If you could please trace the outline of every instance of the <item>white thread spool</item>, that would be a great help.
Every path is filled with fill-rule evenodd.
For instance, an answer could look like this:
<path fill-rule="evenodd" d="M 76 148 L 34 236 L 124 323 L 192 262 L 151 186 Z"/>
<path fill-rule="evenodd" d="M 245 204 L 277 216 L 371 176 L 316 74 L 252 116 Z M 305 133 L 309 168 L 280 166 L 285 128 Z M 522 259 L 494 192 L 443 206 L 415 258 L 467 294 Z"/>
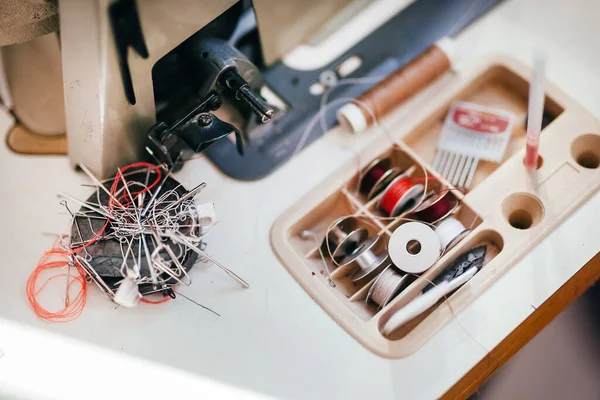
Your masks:
<path fill-rule="evenodd" d="M 361 256 L 356 259 L 356 263 L 357 263 L 360 269 L 368 269 L 371 265 L 377 261 L 377 257 L 373 251 L 365 251 L 365 252 L 361 254 Z"/>
<path fill-rule="evenodd" d="M 380 239 L 380 235 L 374 235 L 360 242 L 357 246 L 351 253 L 347 254 L 339 260 L 338 265 L 340 266 L 344 266 L 354 262 L 363 257 L 365 254 L 370 253 L 372 254 L 372 251 L 375 247 Z M 374 254 L 373 257 L 374 260 Z"/>
<path fill-rule="evenodd" d="M 448 251 L 454 246 L 468 234 L 470 230 L 466 228 L 460 221 L 453 217 L 448 217 L 437 223 L 436 227 L 435 232 L 438 237 L 444 251 Z"/>
<path fill-rule="evenodd" d="M 393 233 L 388 244 L 388 253 L 393 263 L 401 270 L 408 273 L 417 274 L 423 273 L 433 265 L 439 257 L 442 251 L 442 247 L 439 239 L 434 230 L 424 223 L 416 222 L 408 222 L 398 227 Z"/>
<path fill-rule="evenodd" d="M 356 259 L 356 264 L 357 262 L 359 268 L 351 275 L 351 281 L 355 283 L 360 281 L 375 273 L 376 271 L 380 271 L 387 264 L 385 263 L 389 264 L 389 260 L 388 255 L 385 251 L 381 253 L 377 254 L 370 250 L 369 250 Z"/>
<path fill-rule="evenodd" d="M 408 284 L 410 276 L 401 272 L 396 270 L 393 266 L 390 265 L 378 276 L 369 290 L 367 295 L 366 302 L 368 303 L 372 301 L 382 307 L 384 307 L 400 293 Z"/>

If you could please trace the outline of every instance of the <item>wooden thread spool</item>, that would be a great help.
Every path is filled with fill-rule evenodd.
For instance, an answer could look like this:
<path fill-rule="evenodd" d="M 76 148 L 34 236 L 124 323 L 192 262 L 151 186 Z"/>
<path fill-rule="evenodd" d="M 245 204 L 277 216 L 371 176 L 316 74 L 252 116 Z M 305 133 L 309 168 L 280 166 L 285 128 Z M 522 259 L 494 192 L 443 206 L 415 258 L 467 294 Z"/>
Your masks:
<path fill-rule="evenodd" d="M 408 286 L 410 276 L 399 271 L 391 265 L 390 265 L 381 273 L 373 283 L 368 292 L 366 300 L 367 304 L 371 302 L 378 304 L 380 308 L 384 307 L 398 295 L 404 288 Z"/>
<path fill-rule="evenodd" d="M 325 255 L 330 255 L 337 262 L 345 257 L 356 248 L 356 246 L 367 238 L 369 232 L 364 228 L 357 228 L 357 220 L 352 217 L 345 217 L 339 219 L 331 228 L 327 233 L 322 243 L 321 249 Z"/>
<path fill-rule="evenodd" d="M 413 213 L 414 219 L 434 224 L 437 222 L 450 215 L 457 206 L 458 202 L 450 193 L 448 190 L 441 193 L 434 193 L 427 197 L 419 207 L 417 207 Z"/>
<path fill-rule="evenodd" d="M 391 110 L 423 89 L 450 69 L 455 57 L 455 51 L 452 39 L 443 38 L 409 63 L 386 78 L 358 97 L 356 103 L 348 103 L 337 112 L 338 121 L 354 133 L 362 132 L 374 123 L 374 118 L 378 120 Z M 365 106 L 360 108 L 359 104 Z"/>
<path fill-rule="evenodd" d="M 401 175 L 396 178 L 388 185 L 379 201 L 379 208 L 388 215 L 392 217 L 398 216 L 404 211 L 408 210 L 415 205 L 419 197 L 423 194 L 424 188 L 422 184 L 413 185 L 409 178 L 405 175 Z"/>
<path fill-rule="evenodd" d="M 448 251 L 464 238 L 471 230 L 467 228 L 459 221 L 453 217 L 447 217 L 436 224 L 435 232 L 439 239 L 441 244 L 444 251 Z"/>
<path fill-rule="evenodd" d="M 362 175 L 359 187 L 359 192 L 367 196 L 367 200 L 370 200 L 380 193 L 398 176 L 403 172 L 399 167 L 391 167 L 391 158 L 375 159 L 364 171 Z"/>

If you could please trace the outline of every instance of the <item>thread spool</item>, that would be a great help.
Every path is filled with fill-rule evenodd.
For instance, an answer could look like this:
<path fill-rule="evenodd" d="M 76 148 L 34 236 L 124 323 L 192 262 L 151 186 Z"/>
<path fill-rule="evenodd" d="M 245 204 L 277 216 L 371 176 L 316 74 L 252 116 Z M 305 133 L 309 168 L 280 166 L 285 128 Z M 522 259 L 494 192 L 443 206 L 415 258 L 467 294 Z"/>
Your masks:
<path fill-rule="evenodd" d="M 378 120 L 391 110 L 423 89 L 450 69 L 455 59 L 456 54 L 453 41 L 448 38 L 443 38 L 409 63 L 395 72 L 385 79 L 377 84 L 357 98 L 357 103 L 349 103 L 343 106 L 337 113 L 337 120 L 353 133 L 358 133 L 363 131 L 374 123 L 374 118 Z M 368 109 L 361 108 L 358 104 L 364 104 Z"/>
<path fill-rule="evenodd" d="M 442 251 L 442 246 L 436 232 L 426 224 L 419 222 L 409 222 L 399 226 L 393 233 L 388 244 L 388 251 L 391 261 L 401 270 L 408 273 L 417 274 L 423 273 L 435 263 L 439 257 Z"/>
<path fill-rule="evenodd" d="M 401 175 L 396 178 L 388 185 L 379 201 L 379 208 L 392 217 L 398 216 L 398 215 L 414 206 L 424 191 L 424 186 L 421 184 L 413 185 L 409 178 L 405 175 Z"/>
<path fill-rule="evenodd" d="M 344 217 L 337 220 L 328 232 L 322 243 L 321 248 L 325 255 L 330 255 L 336 262 L 345 257 L 355 249 L 357 245 L 365 240 L 369 234 L 366 228 L 357 228 L 357 222 L 355 218 L 351 217 Z"/>
<path fill-rule="evenodd" d="M 391 167 L 391 158 L 375 159 L 363 172 L 359 187 L 359 192 L 367 196 L 367 200 L 370 200 L 383 191 L 394 179 L 402 173 L 401 169 L 397 167 Z"/>
<path fill-rule="evenodd" d="M 342 259 L 338 262 L 339 266 L 343 266 L 348 265 L 353 262 L 360 258 L 367 252 L 371 252 L 375 247 L 380 239 L 380 235 L 374 235 L 362 241 L 348 254 L 341 258 Z"/>
<path fill-rule="evenodd" d="M 382 159 L 376 159 L 367 166 L 363 171 L 359 187 L 359 192 L 366 195 L 374 187 L 376 183 L 391 166 L 391 158 L 384 158 Z"/>
<path fill-rule="evenodd" d="M 390 264 L 376 279 L 369 289 L 366 300 L 367 304 L 373 302 L 379 305 L 380 308 L 384 307 L 398 295 L 403 289 L 407 287 L 410 279 L 410 276 L 399 271 Z"/>
<path fill-rule="evenodd" d="M 464 238 L 471 230 L 467 228 L 459 221 L 453 217 L 447 217 L 439 222 L 436 226 L 435 232 L 439 239 L 441 244 L 444 251 L 448 251 Z"/>
<path fill-rule="evenodd" d="M 451 195 L 449 191 L 446 191 L 442 193 L 434 193 L 427 197 L 419 207 L 413 212 L 414 218 L 429 223 L 434 223 L 441 220 L 451 214 L 458 204 L 458 201 Z"/>
<path fill-rule="evenodd" d="M 352 274 L 351 279 L 353 283 L 356 283 L 368 279 L 368 277 L 374 275 L 383 269 L 387 265 L 389 265 L 389 257 L 386 251 L 376 254 L 372 251 L 367 251 L 360 257 L 356 259 L 356 264 L 357 262 L 359 268 Z"/>

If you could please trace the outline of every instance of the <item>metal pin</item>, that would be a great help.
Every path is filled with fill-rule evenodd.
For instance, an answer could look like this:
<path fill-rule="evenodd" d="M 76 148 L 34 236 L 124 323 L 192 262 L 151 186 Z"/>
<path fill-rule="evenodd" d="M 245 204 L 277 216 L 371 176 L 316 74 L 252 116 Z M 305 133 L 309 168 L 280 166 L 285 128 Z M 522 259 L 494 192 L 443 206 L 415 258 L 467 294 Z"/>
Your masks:
<path fill-rule="evenodd" d="M 218 316 L 220 316 L 220 314 L 219 314 L 213 310 L 195 301 L 179 292 L 177 292 L 177 295 L 179 295 L 191 302 L 199 306 L 204 309 L 213 313 Z"/>
<path fill-rule="evenodd" d="M 79 236 L 79 240 L 83 245 L 84 241 L 77 218 L 71 211 L 66 201 L 64 200 L 63 200 L 59 203 L 64 206 L 71 216 L 75 225 L 77 232 Z M 92 256 L 88 253 L 87 246 L 82 248 L 86 254 L 86 258 L 91 257 Z M 73 242 L 71 238 L 71 249 L 73 249 Z"/>
<path fill-rule="evenodd" d="M 92 181 L 110 197 L 117 205 L 123 209 L 125 209 L 125 208 L 110 192 L 98 178 L 82 163 L 79 164 L 80 167 Z"/>
<path fill-rule="evenodd" d="M 476 169 L 479 161 L 478 157 L 477 159 L 476 157 L 471 165 L 468 177 L 464 187 L 467 188 L 469 188 L 471 184 L 473 178 L 476 171 Z"/>
<path fill-rule="evenodd" d="M 155 286 L 158 284 L 158 280 L 156 275 L 156 271 L 154 271 L 153 265 L 150 254 L 146 239 L 146 235 L 142 234 L 142 236 L 141 236 L 144 248 L 146 258 L 150 272 L 152 281 Z"/>
<path fill-rule="evenodd" d="M 465 183 L 472 164 L 473 162 L 473 157 L 469 156 L 467 159 L 460 178 L 458 183 L 458 187 L 463 188 L 465 187 Z"/>
<path fill-rule="evenodd" d="M 199 193 L 206 187 L 206 183 L 204 182 L 203 182 L 191 190 L 183 196 L 178 200 L 173 203 L 169 206 L 164 208 L 163 211 L 168 211 L 175 207 L 184 201 L 190 198 L 194 197 Z"/>
<path fill-rule="evenodd" d="M 165 176 L 158 186 L 156 190 L 150 200 L 146 206 L 140 214 L 141 218 L 145 217 L 146 212 L 147 212 L 154 202 L 160 191 L 161 191 L 164 184 L 168 178 L 176 164 L 175 162 L 171 168 L 166 172 Z"/>
<path fill-rule="evenodd" d="M 61 198 L 72 201 L 99 214 L 100 214 L 111 220 L 115 219 L 114 218 L 113 216 L 105 212 L 99 208 L 94 207 L 85 202 L 84 202 L 73 197 L 67 194 L 61 192 L 57 194 Z"/>
<path fill-rule="evenodd" d="M 249 284 L 236 274 L 221 264 L 216 260 L 200 249 L 180 234 L 171 234 L 170 236 L 173 241 L 179 242 L 187 246 L 189 249 L 206 258 L 223 270 L 224 272 L 239 283 L 245 288 L 249 288 Z"/>

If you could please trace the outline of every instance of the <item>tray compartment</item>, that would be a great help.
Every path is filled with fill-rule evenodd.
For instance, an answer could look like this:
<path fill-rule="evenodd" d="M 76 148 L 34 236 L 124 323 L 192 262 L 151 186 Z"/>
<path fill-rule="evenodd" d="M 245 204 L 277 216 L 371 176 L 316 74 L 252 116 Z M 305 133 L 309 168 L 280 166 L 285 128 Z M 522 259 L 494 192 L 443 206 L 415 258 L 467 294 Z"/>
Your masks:
<path fill-rule="evenodd" d="M 438 264 L 431 268 L 418 279 L 384 309 L 378 321 L 378 327 L 379 331 L 395 311 L 399 310 L 411 300 L 417 297 L 428 284 L 440 273 L 449 266 L 461 255 L 469 250 L 482 245 L 486 245 L 486 254 L 482 270 L 486 268 L 492 260 L 496 258 L 501 252 L 504 246 L 504 241 L 501 235 L 497 231 L 487 229 L 482 231 L 478 231 L 473 237 L 467 237 L 454 249 L 448 257 L 442 258 Z M 454 293 L 451 293 L 428 310 L 388 336 L 389 340 L 396 341 L 402 339 L 437 309 L 442 304 L 448 299 L 451 299 Z"/>
<path fill-rule="evenodd" d="M 456 74 L 448 85 L 422 109 L 404 117 L 389 134 L 396 140 L 395 144 L 381 137 L 364 148 L 360 155 L 361 168 L 365 168 L 373 159 L 386 156 L 392 157 L 393 165 L 402 166 L 415 181 L 429 175 L 432 190 L 452 189 L 451 194 L 460 202 L 454 216 L 472 229 L 471 233 L 445 254 L 428 270 L 419 276 L 384 308 L 366 304 L 365 299 L 374 279 L 355 286 L 349 279 L 350 269 L 333 270 L 334 288 L 330 287 L 325 276 L 320 274 L 323 264 L 314 241 L 309 242 L 298 235 L 304 230 L 312 230 L 322 239 L 328 226 L 339 217 L 353 214 L 365 219 L 370 233 L 382 235 L 385 247 L 393 230 L 406 221 L 403 214 L 396 218 L 385 218 L 377 208 L 378 197 L 369 201 L 357 191 L 358 174 L 356 160 L 348 162 L 279 218 L 272 229 L 271 239 L 274 250 L 284 265 L 318 304 L 350 334 L 371 351 L 384 357 L 399 358 L 412 354 L 456 316 L 563 221 L 571 213 L 600 188 L 600 121 L 551 84 L 547 87 L 546 111 L 547 120 L 554 119 L 543 131 L 540 143 L 541 162 L 537 170 L 529 171 L 523 165 L 525 133 L 524 122 L 527 105 L 529 69 L 513 60 L 502 57 L 493 57 L 469 72 Z M 480 163 L 470 191 L 466 194 L 456 190 L 431 167 L 444 118 L 454 100 L 470 101 L 514 112 L 521 120 L 514 130 L 505 158 L 501 164 Z M 422 315 L 388 337 L 382 335 L 380 329 L 391 314 L 418 296 L 426 285 L 453 262 L 458 256 L 481 243 L 488 245 L 485 265 L 469 282 Z"/>
<path fill-rule="evenodd" d="M 453 100 L 466 101 L 504 110 L 515 114 L 516 122 L 504 157 L 501 163 L 496 163 L 480 160 L 471 185 L 471 190 L 475 187 L 513 155 L 525 148 L 526 132 L 525 123 L 526 119 L 529 85 L 527 81 L 503 65 L 496 65 L 485 71 L 454 96 Z M 426 120 L 402 139 L 421 156 L 426 162 L 431 164 L 435 157 L 438 138 L 442 130 L 446 116 L 450 108 L 450 102 L 443 107 L 439 109 Z M 551 122 L 563 113 L 564 107 L 551 97 L 547 96 L 545 104 L 545 122 Z"/>

